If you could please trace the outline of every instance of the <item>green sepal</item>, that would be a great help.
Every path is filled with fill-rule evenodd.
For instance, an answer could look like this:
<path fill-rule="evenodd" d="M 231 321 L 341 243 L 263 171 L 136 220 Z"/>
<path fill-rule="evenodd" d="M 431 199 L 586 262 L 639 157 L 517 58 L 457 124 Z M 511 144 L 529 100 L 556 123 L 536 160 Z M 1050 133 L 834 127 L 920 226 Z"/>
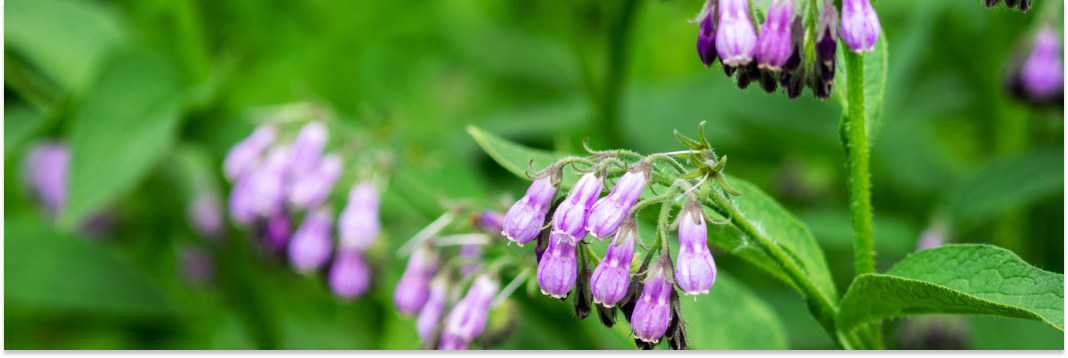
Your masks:
<path fill-rule="evenodd" d="M 728 193 L 735 196 L 741 196 L 742 194 L 731 187 L 726 180 L 725 176 L 721 172 L 717 172 L 712 176 L 720 186 Z"/>
<path fill-rule="evenodd" d="M 683 135 L 678 131 L 674 129 L 674 134 L 679 141 L 684 145 L 689 148 L 693 150 L 699 151 L 705 148 L 702 145 L 702 144 L 687 137 Z"/>

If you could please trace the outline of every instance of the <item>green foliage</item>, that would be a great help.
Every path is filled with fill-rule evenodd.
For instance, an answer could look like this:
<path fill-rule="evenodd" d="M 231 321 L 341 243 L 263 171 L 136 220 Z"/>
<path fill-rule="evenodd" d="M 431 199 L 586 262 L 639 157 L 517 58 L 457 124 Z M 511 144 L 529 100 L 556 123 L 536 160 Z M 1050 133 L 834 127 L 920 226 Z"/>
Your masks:
<path fill-rule="evenodd" d="M 700 295 L 695 298 L 688 296 L 681 296 L 680 301 L 683 311 L 683 318 L 688 322 L 687 329 L 693 350 L 763 350 L 788 349 L 785 328 L 777 313 L 763 300 L 741 282 L 724 271 L 720 271 L 708 295 Z"/>
<path fill-rule="evenodd" d="M 141 50 L 131 50 L 117 55 L 103 70 L 100 78 L 73 119 L 70 140 L 72 156 L 69 178 L 69 198 L 60 223 L 71 229 L 89 213 L 105 206 L 117 197 L 130 191 L 134 185 L 150 173 L 157 161 L 163 158 L 175 141 L 179 122 L 180 97 L 177 74 L 165 59 L 155 54 Z"/>
<path fill-rule="evenodd" d="M 866 119 L 866 130 L 868 134 L 868 143 L 869 147 L 874 145 L 874 138 L 879 126 L 883 110 L 883 101 L 886 85 L 889 53 L 886 33 L 882 32 L 872 52 L 863 53 L 864 103 L 864 111 Z M 845 72 L 845 52 L 849 49 L 839 43 L 836 73 L 833 89 L 835 98 L 839 101 L 843 109 L 843 116 L 848 106 L 848 87 L 846 82 L 848 79 Z"/>
<path fill-rule="evenodd" d="M 837 321 L 840 329 L 846 330 L 871 321 L 907 315 L 943 313 L 989 315 L 1043 321 L 1063 332 L 1064 288 L 1063 275 L 1041 270 L 1026 263 L 1010 251 L 987 245 L 948 245 L 939 248 L 924 250 L 910 255 L 885 274 L 871 274 L 858 277 L 845 295 Z"/>
<path fill-rule="evenodd" d="M 10 160 L 10 154 L 43 127 L 46 121 L 46 117 L 33 109 L 25 106 L 15 107 L 13 106 L 4 108 L 4 161 Z"/>
<path fill-rule="evenodd" d="M 952 218 L 961 226 L 970 226 L 995 217 L 1000 214 L 1022 207 L 1057 193 L 1063 192 L 1064 178 L 1064 152 L 1045 150 L 1025 153 L 993 162 L 965 179 L 952 191 L 948 193 L 945 205 Z"/>

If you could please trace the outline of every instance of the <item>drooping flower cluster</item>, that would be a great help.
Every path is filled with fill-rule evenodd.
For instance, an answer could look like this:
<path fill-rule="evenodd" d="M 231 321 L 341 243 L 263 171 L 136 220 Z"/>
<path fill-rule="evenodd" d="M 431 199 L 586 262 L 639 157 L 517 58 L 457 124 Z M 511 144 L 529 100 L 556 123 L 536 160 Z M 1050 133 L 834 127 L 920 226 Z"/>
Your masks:
<path fill-rule="evenodd" d="M 335 220 L 340 240 L 334 240 L 335 212 L 327 201 L 344 169 L 342 156 L 325 152 L 329 141 L 329 133 L 325 122 L 311 121 L 301 127 L 293 140 L 287 143 L 279 140 L 285 136 L 282 124 L 264 124 L 255 129 L 252 134 L 232 147 L 224 162 L 224 175 L 234 183 L 229 198 L 229 213 L 235 222 L 254 229 L 260 247 L 270 255 L 286 261 L 297 273 L 310 274 L 322 271 L 327 275 L 326 281 L 336 297 L 342 300 L 351 300 L 362 296 L 370 286 L 370 269 L 364 254 L 379 237 L 378 190 L 369 182 L 358 182 L 350 189 L 347 204 Z M 303 216 L 303 221 L 294 226 L 294 219 Z"/>
<path fill-rule="evenodd" d="M 592 157 L 566 157 L 546 169 L 529 175 L 534 181 L 526 195 L 512 206 L 504 223 L 504 232 L 511 241 L 523 243 L 539 239 L 535 252 L 538 260 L 537 281 L 542 293 L 561 300 L 572 298 L 576 314 L 581 320 L 595 308 L 604 325 L 613 326 L 617 308 L 632 325 L 636 346 L 648 350 L 665 339 L 673 349 L 685 349 L 688 344 L 676 287 L 687 295 L 707 294 L 715 281 L 716 267 L 707 243 L 708 222 L 718 223 L 704 212 L 704 205 L 711 205 L 707 197 L 716 189 L 738 195 L 727 183 L 722 171 L 726 158 L 718 159 L 701 136 L 700 143 L 675 133 L 690 151 L 643 156 L 624 150 L 599 152 L 591 150 Z M 641 242 L 635 216 L 643 207 L 661 203 L 663 216 L 658 224 L 657 240 L 636 273 L 632 269 L 636 246 Z M 586 169 L 575 169 L 580 177 L 569 192 L 555 200 L 556 187 L 561 185 L 564 166 L 586 165 Z M 678 257 L 673 262 L 668 247 L 668 226 L 678 226 Z M 602 240 L 612 238 L 603 258 L 599 258 L 588 245 L 593 239 Z M 687 198 L 673 225 L 665 220 L 676 199 Z M 664 186 L 668 192 L 642 198 L 646 187 Z M 676 173 L 673 179 L 655 164 L 667 162 Z M 606 180 L 618 178 L 607 195 L 600 196 Z M 676 160 L 676 156 L 687 159 L 696 169 L 689 172 Z M 638 161 L 628 166 L 621 160 L 625 157 Z M 720 189 L 711 188 L 712 180 L 720 184 Z"/>
<path fill-rule="evenodd" d="M 837 40 L 840 34 L 850 50 L 860 53 L 873 50 L 881 32 L 881 25 L 869 0 L 843 0 L 840 29 L 838 13 L 829 0 L 822 1 L 822 7 L 814 19 L 808 22 L 814 26 L 806 38 L 804 17 L 797 5 L 797 0 L 772 0 L 763 24 L 758 26 L 750 19 L 751 10 L 749 0 L 707 0 L 702 11 L 694 22 L 699 24 L 697 50 L 699 57 L 707 68 L 718 58 L 727 76 L 737 75 L 735 79 L 739 88 L 745 89 L 753 82 L 759 82 L 761 88 L 771 94 L 781 85 L 790 99 L 798 98 L 807 85 L 816 97 L 825 99 L 830 96 L 835 70 Z M 806 43 L 812 43 L 814 59 L 806 59 Z"/>
<path fill-rule="evenodd" d="M 1033 102 L 1038 104 L 1063 105 L 1064 72 L 1062 54 L 1062 38 L 1055 28 L 1045 24 L 1029 42 L 1022 55 L 1018 54 L 1010 66 L 1008 81 L 1009 92 L 1015 97 Z"/>

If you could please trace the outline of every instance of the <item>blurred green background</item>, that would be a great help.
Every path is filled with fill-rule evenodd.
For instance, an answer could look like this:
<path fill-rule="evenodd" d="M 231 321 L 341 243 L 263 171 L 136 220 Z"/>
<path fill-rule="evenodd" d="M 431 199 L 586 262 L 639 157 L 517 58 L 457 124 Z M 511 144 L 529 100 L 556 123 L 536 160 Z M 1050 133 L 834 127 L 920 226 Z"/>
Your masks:
<path fill-rule="evenodd" d="M 854 271 L 843 151 L 836 131 L 841 110 L 837 102 L 764 94 L 756 85 L 741 91 L 716 67 L 704 69 L 695 52 L 697 26 L 689 23 L 704 3 L 700 0 L 532 1 L 489 0 L 387 1 L 10 0 L 5 3 L 4 132 L 5 349 L 418 349 L 413 319 L 399 317 L 392 305 L 392 289 L 405 265 L 390 253 L 442 212 L 438 199 L 519 197 L 528 184 L 494 163 L 463 130 L 468 123 L 530 146 L 578 153 L 586 136 L 595 148 L 627 147 L 644 153 L 679 150 L 672 128 L 691 135 L 699 121 L 708 121 L 705 132 L 717 153 L 730 155 L 729 173 L 755 183 L 807 223 L 825 251 L 840 292 L 845 292 Z M 934 217 L 950 223 L 949 242 L 992 243 L 1009 249 L 1041 269 L 1063 273 L 1063 108 L 1041 108 L 1010 99 L 1002 86 L 1007 58 L 1039 14 L 985 9 L 978 1 L 881 0 L 877 7 L 890 46 L 884 111 L 872 145 L 877 270 L 884 271 L 911 251 Z M 217 270 L 208 285 L 193 285 L 181 278 L 176 252 L 199 241 L 184 219 L 189 192 L 174 174 L 188 152 L 206 163 L 221 184 L 220 164 L 228 148 L 251 132 L 256 108 L 305 101 L 329 105 L 341 124 L 366 132 L 370 142 L 392 150 L 396 166 L 381 207 L 385 235 L 376 257 L 372 293 L 353 304 L 338 303 L 318 279 L 299 276 L 250 252 L 249 233 L 231 227 L 221 245 L 208 245 Z M 501 349 L 630 349 L 625 324 L 606 330 L 593 317 L 579 322 L 565 303 L 520 291 L 513 297 L 520 325 Z M 834 347 L 796 294 L 780 282 L 728 253 L 714 251 L 720 271 L 733 277 L 716 283 L 745 286 L 764 301 L 752 303 L 781 321 L 784 341 L 769 348 L 829 349 Z M 43 138 L 62 138 L 74 148 L 69 207 L 54 226 L 22 181 L 21 165 L 27 146 Z M 967 347 L 981 349 L 1063 349 L 1063 335 L 1039 322 L 963 316 Z M 104 207 L 112 214 L 112 228 L 104 238 L 76 234 L 77 218 Z M 901 346 L 907 319 L 884 323 L 891 348 Z M 731 327 L 705 327 L 729 338 Z"/>

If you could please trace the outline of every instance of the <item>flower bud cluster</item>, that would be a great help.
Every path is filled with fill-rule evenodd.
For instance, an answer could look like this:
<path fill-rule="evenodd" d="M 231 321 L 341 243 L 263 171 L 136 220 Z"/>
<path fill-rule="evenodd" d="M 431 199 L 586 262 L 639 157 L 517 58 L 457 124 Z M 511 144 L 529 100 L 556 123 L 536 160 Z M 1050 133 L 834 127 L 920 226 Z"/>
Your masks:
<path fill-rule="evenodd" d="M 879 20 L 869 0 L 842 0 L 841 28 L 838 13 L 829 0 L 824 0 L 818 13 L 809 23 L 815 25 L 807 38 L 802 14 L 797 5 L 797 0 L 771 0 L 763 24 L 757 27 L 750 17 L 752 11 L 749 0 L 707 0 L 695 23 L 699 24 L 697 47 L 699 58 L 707 68 L 718 58 L 727 76 L 737 75 L 735 79 L 739 89 L 746 89 L 751 82 L 758 82 L 765 92 L 774 93 L 780 85 L 791 99 L 799 97 L 805 86 L 809 87 L 817 98 L 827 99 L 830 95 L 835 71 L 837 41 L 840 34 L 849 50 L 859 53 L 873 51 L 881 32 Z M 805 58 L 806 41 L 815 48 L 811 61 Z"/>
<path fill-rule="evenodd" d="M 344 170 L 344 159 L 337 153 L 325 153 L 329 142 L 329 132 L 325 123 L 317 120 L 303 124 L 288 143 L 279 139 L 286 137 L 281 124 L 264 124 L 254 130 L 251 135 L 234 145 L 226 156 L 223 167 L 225 177 L 234 183 L 228 200 L 230 217 L 239 224 L 254 227 L 261 247 L 272 256 L 286 260 L 294 270 L 304 274 L 323 273 L 332 292 L 339 300 L 351 300 L 363 296 L 370 288 L 371 274 L 365 253 L 379 237 L 379 192 L 370 182 L 358 182 L 350 189 L 347 204 L 338 216 L 327 201 Z M 294 219 L 300 217 L 304 219 L 294 226 Z M 335 223 L 339 240 L 334 239 Z"/>

